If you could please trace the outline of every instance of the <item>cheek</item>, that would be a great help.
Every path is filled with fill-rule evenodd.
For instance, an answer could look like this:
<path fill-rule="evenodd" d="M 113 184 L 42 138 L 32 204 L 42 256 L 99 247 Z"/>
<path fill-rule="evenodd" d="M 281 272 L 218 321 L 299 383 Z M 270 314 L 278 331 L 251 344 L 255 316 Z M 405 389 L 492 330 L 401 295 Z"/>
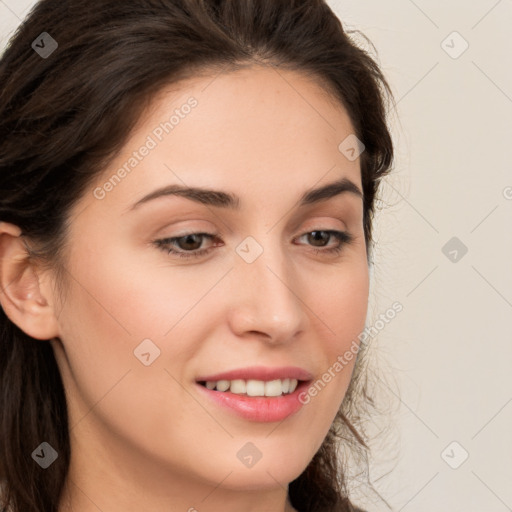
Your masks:
<path fill-rule="evenodd" d="M 173 435 L 190 436 L 190 426 L 183 425 L 182 410 L 200 426 L 204 421 L 204 411 L 182 391 L 178 382 L 185 382 L 187 362 L 198 350 L 194 340 L 202 338 L 194 332 L 195 306 L 205 293 L 218 279 L 211 278 L 211 283 L 199 283 L 181 273 L 159 268 L 146 268 L 118 254 L 107 257 L 104 253 L 101 259 L 85 257 L 72 270 L 71 286 L 60 316 L 61 336 L 66 352 L 66 359 L 61 358 L 60 365 L 67 390 L 73 398 L 70 409 L 71 425 L 78 424 L 83 428 L 97 416 L 126 438 L 138 443 L 138 432 L 152 432 L 151 437 L 155 442 Z M 133 353 L 144 339 L 150 339 L 160 351 L 159 356 L 147 367 Z M 158 453 L 158 446 L 148 442 L 148 447 Z M 172 422 L 167 418 L 172 410 Z M 155 419 L 160 417 L 161 421 L 155 424 Z M 88 418 L 82 424 L 81 418 Z"/>
<path fill-rule="evenodd" d="M 300 398 L 304 406 L 302 413 L 305 415 L 304 425 L 301 438 L 311 440 L 310 453 L 315 453 L 329 429 L 348 389 L 356 361 L 359 344 L 358 335 L 363 331 L 367 312 L 369 285 L 368 268 L 362 259 L 360 262 L 353 261 L 337 268 L 329 275 L 319 275 L 312 281 L 308 281 L 308 289 L 312 290 L 306 304 L 311 304 L 311 317 L 315 317 L 317 351 L 322 357 L 321 372 Z M 310 432 L 316 432 L 316 437 L 312 437 Z"/>
<path fill-rule="evenodd" d="M 339 269 L 334 275 L 316 280 L 316 293 L 310 297 L 310 303 L 314 305 L 314 312 L 319 319 L 322 331 L 325 335 L 319 340 L 323 354 L 323 371 L 309 397 L 319 405 L 328 419 L 325 428 L 329 425 L 336 413 L 349 385 L 356 361 L 360 343 L 359 336 L 364 329 L 368 305 L 369 281 L 368 266 L 362 261 L 351 264 Z M 323 282 L 325 287 L 319 288 Z"/>
<path fill-rule="evenodd" d="M 214 287 L 226 270 L 218 269 L 202 272 L 192 267 L 173 268 L 160 262 L 156 264 L 142 264 L 127 251 L 108 252 L 105 248 L 101 257 L 95 258 L 93 252 L 84 251 L 72 270 L 71 288 L 60 317 L 61 335 L 66 350 L 67 362 L 63 360 L 61 365 L 67 386 L 77 397 L 76 419 L 82 416 L 99 400 L 109 404 L 109 418 L 123 417 L 127 414 L 126 405 L 130 403 L 139 411 L 149 406 L 148 417 L 155 413 L 148 404 L 168 397 L 170 392 L 180 395 L 176 382 L 186 382 L 189 377 L 189 363 L 201 350 L 201 342 L 209 335 L 208 330 L 220 317 L 219 311 L 205 294 Z M 151 362 L 146 366 L 142 361 L 148 351 Z M 102 398 L 114 385 L 110 400 Z M 144 394 L 153 396 L 152 400 L 137 399 Z M 132 420 L 138 424 L 142 421 L 140 416 Z M 161 403 L 156 410 L 166 410 Z"/>
<path fill-rule="evenodd" d="M 86 286 L 75 286 L 76 293 L 71 301 L 76 309 L 73 315 L 77 318 L 87 319 L 92 328 L 129 340 L 133 343 L 146 338 L 161 340 L 174 328 L 195 315 L 194 309 L 208 290 L 213 287 L 223 273 L 223 269 L 215 269 L 201 272 L 197 266 L 176 266 L 166 265 L 165 258 L 148 258 L 143 262 L 132 249 L 119 250 L 115 247 L 103 247 L 100 257 L 95 258 L 94 251 L 79 257 L 80 265 L 73 270 L 76 283 L 84 283 Z"/>
<path fill-rule="evenodd" d="M 325 325 L 327 330 L 332 336 L 333 342 L 326 345 L 332 359 L 334 352 L 337 356 L 348 348 L 353 340 L 363 331 L 368 307 L 369 281 L 368 269 L 365 263 L 361 261 L 340 268 L 336 271 L 321 277 L 317 277 L 309 286 L 312 291 L 310 301 L 313 311 Z"/>

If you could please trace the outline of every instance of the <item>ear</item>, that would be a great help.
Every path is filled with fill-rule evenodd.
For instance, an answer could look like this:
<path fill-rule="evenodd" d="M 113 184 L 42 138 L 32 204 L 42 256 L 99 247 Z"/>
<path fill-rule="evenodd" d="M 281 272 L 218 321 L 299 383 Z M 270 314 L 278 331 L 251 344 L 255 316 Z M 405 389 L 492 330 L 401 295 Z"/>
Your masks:
<path fill-rule="evenodd" d="M 50 287 L 42 281 L 42 276 L 29 256 L 27 248 L 21 236 L 21 228 L 9 223 L 0 222 L 0 304 L 9 319 L 28 335 L 36 339 L 49 340 L 59 335 L 58 323 L 53 308 L 50 304 L 54 298 L 50 296 Z"/>

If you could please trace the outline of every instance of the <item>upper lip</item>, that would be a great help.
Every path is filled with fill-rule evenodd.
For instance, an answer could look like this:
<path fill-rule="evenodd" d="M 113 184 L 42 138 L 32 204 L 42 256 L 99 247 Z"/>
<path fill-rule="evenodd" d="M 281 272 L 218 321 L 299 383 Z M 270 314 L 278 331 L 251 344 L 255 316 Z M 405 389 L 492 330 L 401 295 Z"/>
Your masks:
<path fill-rule="evenodd" d="M 286 378 L 307 381 L 312 380 L 313 376 L 311 373 L 302 368 L 293 366 L 281 367 L 275 367 L 253 366 L 210 375 L 198 377 L 196 381 L 200 382 L 226 380 L 254 380 L 269 381 Z"/>

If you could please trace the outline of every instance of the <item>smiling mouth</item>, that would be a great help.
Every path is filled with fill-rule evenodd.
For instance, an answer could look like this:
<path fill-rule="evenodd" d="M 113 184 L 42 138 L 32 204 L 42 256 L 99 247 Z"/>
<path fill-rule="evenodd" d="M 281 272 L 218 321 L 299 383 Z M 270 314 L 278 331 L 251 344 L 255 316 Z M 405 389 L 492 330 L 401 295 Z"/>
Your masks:
<path fill-rule="evenodd" d="M 250 397 L 277 397 L 291 394 L 296 390 L 298 386 L 306 382 L 301 380 L 287 378 L 285 379 L 276 379 L 268 381 L 252 379 L 219 380 L 217 381 L 199 381 L 197 383 L 210 390 L 223 393 L 228 391 L 233 394 Z"/>

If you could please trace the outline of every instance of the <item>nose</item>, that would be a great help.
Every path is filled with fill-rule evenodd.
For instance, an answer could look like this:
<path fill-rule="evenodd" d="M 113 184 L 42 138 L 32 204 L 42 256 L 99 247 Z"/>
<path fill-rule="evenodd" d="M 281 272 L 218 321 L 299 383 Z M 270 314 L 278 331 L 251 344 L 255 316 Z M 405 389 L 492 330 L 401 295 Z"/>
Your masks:
<path fill-rule="evenodd" d="M 301 332 L 306 329 L 308 319 L 305 292 L 300 285 L 301 281 L 296 269 L 279 248 L 275 246 L 271 248 L 265 248 L 262 254 L 254 261 L 250 263 L 237 256 L 235 267 L 231 273 L 229 290 L 231 295 L 227 306 L 230 326 L 233 332 L 240 337 L 244 337 L 257 335 L 266 341 L 275 344 L 281 344 L 292 340 Z"/>

